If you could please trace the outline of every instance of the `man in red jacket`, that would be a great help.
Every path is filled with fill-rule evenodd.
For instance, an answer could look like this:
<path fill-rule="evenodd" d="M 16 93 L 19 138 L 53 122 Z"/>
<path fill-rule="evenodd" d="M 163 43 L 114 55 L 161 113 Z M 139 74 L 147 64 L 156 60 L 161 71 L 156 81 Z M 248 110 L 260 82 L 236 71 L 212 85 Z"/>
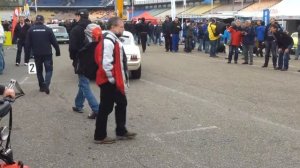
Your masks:
<path fill-rule="evenodd" d="M 227 29 L 231 34 L 231 42 L 229 48 L 228 64 L 229 63 L 231 63 L 232 59 L 233 52 L 235 53 L 234 58 L 234 63 L 237 64 L 239 51 L 238 52 L 239 47 L 241 44 L 242 39 L 242 35 L 239 26 L 240 26 L 240 22 L 238 20 L 236 23 L 232 23 L 232 25 Z"/>
<path fill-rule="evenodd" d="M 101 92 L 100 101 L 101 107 L 99 108 L 99 112 L 97 116 L 95 133 L 94 136 L 94 142 L 98 144 L 111 144 L 115 142 L 115 139 L 107 137 L 107 122 L 108 116 L 112 111 L 115 103 L 116 103 L 115 110 L 116 127 L 116 131 L 117 139 L 123 140 L 126 139 L 132 139 L 136 137 L 136 133 L 131 132 L 127 131 L 126 126 L 126 114 L 127 100 L 125 92 L 127 85 L 128 78 L 127 73 L 127 59 L 121 42 L 119 38 L 122 36 L 124 29 L 124 24 L 120 17 L 114 17 L 109 19 L 107 25 L 109 29 L 104 37 L 103 46 L 97 47 L 95 53 L 95 57 L 98 65 L 98 69 L 96 79 L 96 83 L 100 86 Z"/>

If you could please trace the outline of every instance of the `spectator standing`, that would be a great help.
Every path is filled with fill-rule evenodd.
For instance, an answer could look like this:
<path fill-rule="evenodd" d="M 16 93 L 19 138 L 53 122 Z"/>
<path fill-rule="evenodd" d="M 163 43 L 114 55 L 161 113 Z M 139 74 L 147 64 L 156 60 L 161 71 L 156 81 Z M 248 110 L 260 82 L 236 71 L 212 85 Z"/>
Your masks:
<path fill-rule="evenodd" d="M 87 100 L 90 107 L 92 111 L 88 116 L 89 119 L 95 119 L 99 109 L 99 104 L 97 100 L 93 94 L 90 87 L 90 82 L 88 78 L 84 76 L 80 70 L 76 72 L 76 68 L 78 63 L 78 58 L 79 54 L 86 54 L 84 55 L 94 54 L 91 50 L 90 48 L 86 48 L 92 40 L 91 38 L 86 38 L 86 36 L 92 37 L 90 30 L 97 25 L 94 25 L 96 24 L 90 25 L 88 10 L 82 9 L 75 13 L 77 24 L 71 31 L 70 34 L 70 40 L 69 47 L 70 57 L 73 61 L 73 64 L 75 71 L 78 75 L 78 91 L 74 101 L 75 105 L 72 108 L 74 112 L 83 113 L 84 103 L 85 99 Z M 91 26 L 87 28 L 88 24 L 89 25 Z M 100 25 L 99 28 L 100 30 Z"/>
<path fill-rule="evenodd" d="M 253 65 L 253 50 L 255 42 L 255 30 L 251 23 L 252 22 L 248 20 L 245 22 L 245 26 L 242 31 L 243 38 L 242 42 L 243 46 L 242 44 L 243 49 L 244 61 L 242 64 L 246 64 Z"/>
<path fill-rule="evenodd" d="M 44 25 L 44 17 L 41 15 L 37 15 L 36 18 L 36 22 L 28 31 L 28 38 L 26 38 L 26 48 L 27 52 L 31 51 L 32 49 L 32 52 L 35 58 L 35 62 L 37 71 L 37 76 L 40 89 L 41 92 L 45 92 L 47 94 L 51 93 L 50 92 L 49 88 L 52 76 L 53 70 L 52 48 L 51 45 L 55 48 L 56 54 L 56 56 L 60 56 L 60 49 L 53 32 L 52 29 Z M 43 72 L 43 65 L 45 68 L 45 77 L 44 79 Z"/>
<path fill-rule="evenodd" d="M 162 23 L 160 20 L 156 26 L 155 25 L 154 32 L 155 40 L 155 44 L 159 43 L 159 45 L 162 45 L 161 35 L 162 33 Z"/>
<path fill-rule="evenodd" d="M 162 24 L 162 28 L 165 41 L 165 48 L 166 52 L 172 51 L 172 47 L 171 32 L 171 18 L 168 17 L 170 16 L 166 16 L 165 19 L 164 23 Z"/>
<path fill-rule="evenodd" d="M 147 51 L 146 50 L 147 37 L 149 26 L 148 28 L 148 24 L 146 24 L 145 19 L 146 18 L 141 18 L 140 29 L 140 33 L 142 48 L 143 52 Z"/>
<path fill-rule="evenodd" d="M 185 47 L 185 52 L 191 52 L 193 47 L 193 37 L 194 39 L 193 31 L 194 33 L 193 24 L 189 21 L 187 21 L 186 26 L 186 32 Z"/>
<path fill-rule="evenodd" d="M 4 54 L 3 51 L 4 51 L 3 49 L 3 45 L 5 38 L 4 28 L 3 27 L 1 23 L 0 24 L 0 75 L 2 74 L 5 67 L 4 57 L 3 54 Z"/>
<path fill-rule="evenodd" d="M 149 21 L 147 25 L 148 27 L 148 39 L 150 40 L 147 40 L 148 44 L 148 46 L 149 46 L 152 40 L 153 45 L 154 43 L 154 25 L 150 22 Z"/>
<path fill-rule="evenodd" d="M 265 27 L 266 26 L 262 25 L 262 21 L 257 21 L 256 34 L 256 39 L 258 43 L 258 48 L 256 56 L 257 54 L 257 56 L 260 55 L 258 56 L 263 57 L 263 51 L 262 51 L 264 48 L 264 39 Z"/>
<path fill-rule="evenodd" d="M 239 29 L 238 25 L 236 23 L 232 23 L 232 24 L 228 29 L 228 30 L 231 34 L 231 42 L 229 48 L 228 63 L 231 63 L 233 54 L 234 51 L 234 63 L 237 64 L 238 62 L 238 56 L 239 52 L 238 50 L 241 44 L 242 36 L 241 31 Z"/>
<path fill-rule="evenodd" d="M 289 55 L 290 51 L 294 44 L 292 37 L 286 32 L 284 32 L 278 31 L 278 29 L 277 25 L 274 24 L 270 26 L 270 30 L 274 35 L 274 37 L 278 46 L 279 57 L 278 60 L 278 67 L 276 67 L 276 70 L 287 71 L 289 67 Z"/>
<path fill-rule="evenodd" d="M 171 27 L 172 43 L 172 52 L 178 52 L 179 34 L 179 33 L 182 29 L 181 27 L 181 23 L 179 21 L 177 16 L 173 22 L 172 21 Z"/>
<path fill-rule="evenodd" d="M 295 60 L 298 60 L 299 59 L 300 49 L 300 24 L 297 28 L 298 36 L 298 40 L 297 49 L 295 55 Z"/>
<path fill-rule="evenodd" d="M 217 51 L 217 44 L 220 37 L 219 34 L 216 34 L 216 21 L 214 19 L 210 19 L 210 21 L 207 28 L 210 42 L 210 57 L 217 57 L 216 53 Z"/>
<path fill-rule="evenodd" d="M 19 19 L 19 21 L 15 28 L 14 33 L 14 38 L 17 42 L 17 49 L 16 60 L 16 64 L 14 65 L 19 66 L 20 64 L 21 56 L 23 48 L 24 48 L 24 65 L 26 65 L 27 66 L 29 61 L 30 55 L 30 53 L 26 52 L 25 49 L 25 44 L 27 33 L 30 27 L 29 25 L 25 23 L 25 19 L 24 16 L 20 16 Z"/>
<path fill-rule="evenodd" d="M 125 90 L 126 90 L 128 78 L 127 73 L 127 59 L 121 42 L 118 37 L 121 37 L 124 30 L 124 24 L 120 17 L 111 17 L 108 22 L 108 28 L 109 30 L 107 36 L 104 38 L 103 55 L 98 54 L 101 51 L 96 51 L 96 60 L 103 60 L 100 62 L 98 62 L 99 68 L 97 74 L 96 82 L 100 86 L 101 94 L 100 98 L 101 102 L 101 107 L 97 116 L 95 133 L 94 136 L 94 142 L 98 144 L 110 144 L 115 142 L 115 139 L 107 137 L 107 123 L 108 115 L 112 112 L 115 102 L 116 104 L 115 109 L 116 131 L 117 139 L 124 140 L 129 139 L 133 139 L 137 134 L 132 132 L 127 131 L 126 124 L 126 116 L 127 100 Z"/>
<path fill-rule="evenodd" d="M 198 27 L 197 39 L 199 43 L 198 50 L 199 51 L 200 51 L 204 50 L 203 46 L 204 40 L 204 35 L 205 31 L 204 33 L 202 26 L 203 28 L 203 23 L 200 23 Z"/>
<path fill-rule="evenodd" d="M 276 69 L 277 63 L 277 54 L 276 49 L 277 51 L 277 47 L 276 38 L 275 40 L 274 35 L 270 29 L 271 25 L 277 25 L 275 26 L 279 29 L 277 30 L 281 32 L 283 31 L 279 24 L 276 22 L 275 18 L 271 18 L 270 22 L 271 23 L 266 26 L 264 38 L 265 42 L 265 62 L 263 66 L 262 66 L 263 68 L 268 67 L 269 60 L 270 54 L 271 51 L 272 55 L 273 68 Z"/>

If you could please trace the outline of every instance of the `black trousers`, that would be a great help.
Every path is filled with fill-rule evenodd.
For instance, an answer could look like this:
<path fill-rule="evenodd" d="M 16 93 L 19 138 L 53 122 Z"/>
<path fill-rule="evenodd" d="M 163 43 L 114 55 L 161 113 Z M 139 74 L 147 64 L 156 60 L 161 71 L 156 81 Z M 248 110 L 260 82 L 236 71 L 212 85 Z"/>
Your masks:
<path fill-rule="evenodd" d="M 165 41 L 165 47 L 166 51 L 170 51 L 168 50 L 172 51 L 172 39 L 170 35 L 171 34 L 166 34 L 164 35 Z"/>
<path fill-rule="evenodd" d="M 24 56 L 25 54 L 24 59 L 24 63 L 28 63 L 29 62 L 30 54 L 29 55 L 27 51 L 26 53 L 25 46 L 25 42 L 21 40 L 20 39 L 17 43 L 17 52 L 16 59 L 16 63 L 20 63 L 21 57 L 22 49 L 24 49 Z"/>
<path fill-rule="evenodd" d="M 127 133 L 127 130 L 125 126 L 126 124 L 126 114 L 127 100 L 126 96 L 119 91 L 117 89 L 115 85 L 108 82 L 100 86 L 101 93 L 100 96 L 100 101 L 99 112 L 97 116 L 96 123 L 96 127 L 94 137 L 95 140 L 100 140 L 104 139 L 107 135 L 107 122 L 108 116 L 112 111 L 115 103 L 116 103 L 115 110 L 116 130 L 116 135 L 118 136 L 122 136 Z"/>
<path fill-rule="evenodd" d="M 141 39 L 142 49 L 144 53 L 146 49 L 147 36 L 147 32 L 142 32 L 140 33 Z"/>

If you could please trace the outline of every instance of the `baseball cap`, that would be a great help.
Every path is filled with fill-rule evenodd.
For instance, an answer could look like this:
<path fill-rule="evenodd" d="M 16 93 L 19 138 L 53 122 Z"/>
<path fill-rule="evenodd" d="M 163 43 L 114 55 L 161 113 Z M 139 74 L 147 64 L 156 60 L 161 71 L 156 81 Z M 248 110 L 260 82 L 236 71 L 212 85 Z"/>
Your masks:
<path fill-rule="evenodd" d="M 79 10 L 74 14 L 80 16 L 84 18 L 88 18 L 89 14 L 88 10 L 86 9 L 81 9 Z"/>
<path fill-rule="evenodd" d="M 44 22 L 44 17 L 41 15 L 37 15 L 36 18 L 36 22 Z"/>

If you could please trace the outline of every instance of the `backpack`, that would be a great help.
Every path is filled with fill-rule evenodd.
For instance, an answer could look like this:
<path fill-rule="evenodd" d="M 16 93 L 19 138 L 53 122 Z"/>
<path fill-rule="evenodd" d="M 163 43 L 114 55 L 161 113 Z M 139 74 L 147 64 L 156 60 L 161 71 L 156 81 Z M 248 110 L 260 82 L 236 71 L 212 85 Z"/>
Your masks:
<path fill-rule="evenodd" d="M 85 30 L 85 32 L 89 31 L 89 32 L 93 33 L 91 34 L 86 33 L 84 44 L 84 46 L 78 51 L 77 58 L 77 63 L 75 68 L 75 72 L 78 74 L 81 74 L 91 80 L 95 80 L 98 67 L 97 63 L 96 63 L 94 55 L 95 55 L 95 50 L 98 45 L 101 44 L 103 45 L 103 39 L 104 38 L 100 37 L 102 33 L 101 29 L 99 26 L 95 26 L 95 24 L 89 24 Z M 91 38 L 95 38 L 93 37 L 98 35 L 99 36 L 97 41 L 91 40 Z M 94 35 L 94 32 L 96 32 L 96 27 L 97 29 L 97 35 Z"/>

